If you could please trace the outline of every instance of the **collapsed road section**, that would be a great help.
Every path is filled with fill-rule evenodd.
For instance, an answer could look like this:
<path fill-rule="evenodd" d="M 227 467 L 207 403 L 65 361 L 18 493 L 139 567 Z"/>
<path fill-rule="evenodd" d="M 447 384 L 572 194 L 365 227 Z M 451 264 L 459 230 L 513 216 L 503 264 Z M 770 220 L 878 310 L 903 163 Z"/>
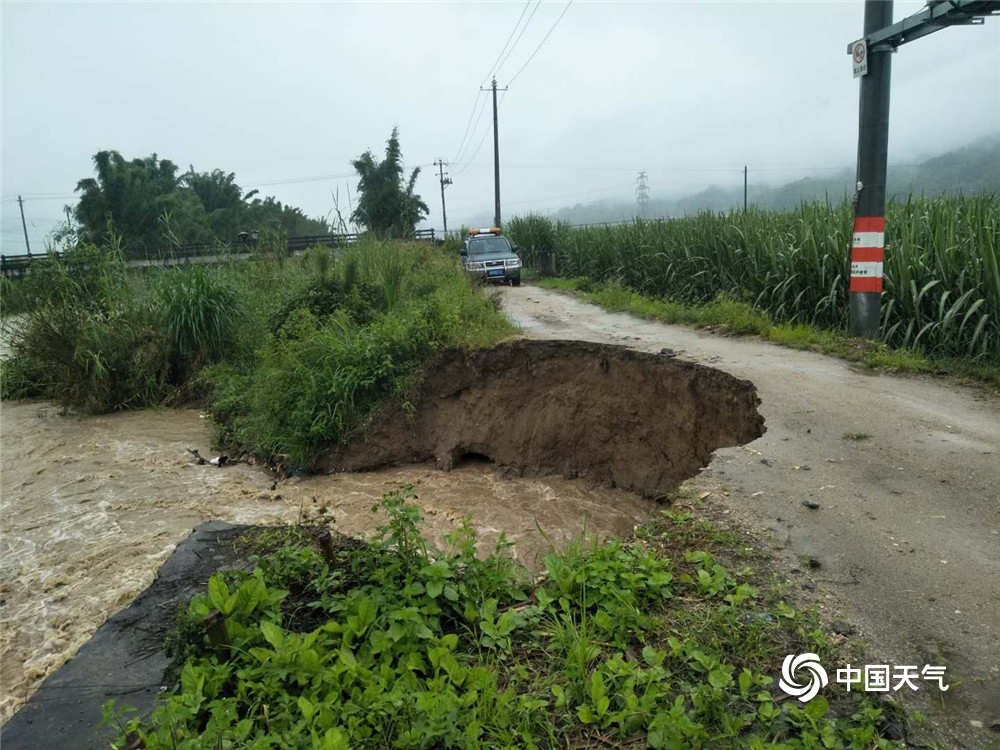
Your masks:
<path fill-rule="evenodd" d="M 496 465 L 530 477 L 551 474 L 583 478 L 650 496 L 662 496 L 707 465 L 715 449 L 753 441 L 765 432 L 754 384 L 706 366 L 614 346 L 576 341 L 515 341 L 474 352 L 447 350 L 402 400 L 386 409 L 367 432 L 346 447 L 332 451 L 321 461 L 325 470 L 355 471 L 433 459 L 443 469 L 451 469 L 467 456 L 484 457 Z"/>

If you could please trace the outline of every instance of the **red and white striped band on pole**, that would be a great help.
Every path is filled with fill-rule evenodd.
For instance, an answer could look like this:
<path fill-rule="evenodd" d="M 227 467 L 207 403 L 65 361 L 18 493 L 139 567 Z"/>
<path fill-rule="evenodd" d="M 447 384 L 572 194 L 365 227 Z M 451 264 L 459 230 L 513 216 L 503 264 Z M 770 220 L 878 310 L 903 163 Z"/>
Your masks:
<path fill-rule="evenodd" d="M 884 217 L 859 217 L 855 219 L 851 258 L 850 285 L 848 289 L 852 292 L 881 292 L 883 287 L 884 237 L 885 221 Z"/>

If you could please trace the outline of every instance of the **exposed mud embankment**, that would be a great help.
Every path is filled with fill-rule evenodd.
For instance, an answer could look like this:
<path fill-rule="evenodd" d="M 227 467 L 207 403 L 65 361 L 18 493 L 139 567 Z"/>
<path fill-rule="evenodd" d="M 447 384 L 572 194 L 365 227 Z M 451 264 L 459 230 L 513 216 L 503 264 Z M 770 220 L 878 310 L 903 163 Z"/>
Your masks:
<path fill-rule="evenodd" d="M 478 352 L 445 351 L 407 395 L 404 408 L 398 403 L 383 413 L 366 435 L 322 458 L 323 470 L 361 470 L 432 459 L 448 470 L 468 456 L 485 457 L 495 464 L 531 476 L 551 474 L 580 477 L 648 495 L 665 493 L 707 465 L 714 450 L 755 440 L 765 432 L 755 387 L 749 382 L 701 365 L 618 347 L 577 341 L 516 341 Z"/>

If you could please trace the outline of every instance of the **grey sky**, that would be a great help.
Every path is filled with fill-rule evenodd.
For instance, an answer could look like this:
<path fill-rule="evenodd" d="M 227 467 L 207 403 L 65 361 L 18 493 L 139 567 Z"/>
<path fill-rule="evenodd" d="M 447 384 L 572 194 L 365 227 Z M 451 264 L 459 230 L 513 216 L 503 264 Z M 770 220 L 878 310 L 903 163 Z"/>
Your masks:
<path fill-rule="evenodd" d="M 129 158 L 156 153 L 185 167 L 234 171 L 241 186 L 256 187 L 315 216 L 329 213 L 337 187 L 346 212 L 348 178 L 300 181 L 305 178 L 351 175 L 349 160 L 370 147 L 379 154 L 393 125 L 398 125 L 408 167 L 455 157 L 480 86 L 526 4 L 518 3 L 172 3 L 9 3 L 2 4 L 2 249 L 11 254 L 24 249 L 15 194 L 29 195 L 24 203 L 34 250 L 59 219 L 77 181 L 92 174 L 92 154 L 113 147 Z M 783 182 L 816 168 L 853 165 L 856 146 L 858 82 L 853 79 L 846 44 L 861 35 L 862 2 L 732 3 L 591 3 L 577 0 L 512 86 L 499 111 L 504 216 L 592 200 L 632 197 L 636 170 L 648 168 L 651 197 L 740 182 L 742 164 L 750 163 L 751 179 Z M 1000 130 L 1000 18 L 979 27 L 947 29 L 902 48 L 893 60 L 890 163 L 906 163 Z M 492 147 L 487 106 L 447 190 L 450 226 L 492 214 Z M 565 2 L 543 2 L 497 77 L 505 86 L 565 9 Z M 434 168 L 426 166 L 418 187 L 432 211 L 426 225 L 441 227 L 440 197 Z M 896 19 L 920 10 L 922 2 L 896 1 Z"/>

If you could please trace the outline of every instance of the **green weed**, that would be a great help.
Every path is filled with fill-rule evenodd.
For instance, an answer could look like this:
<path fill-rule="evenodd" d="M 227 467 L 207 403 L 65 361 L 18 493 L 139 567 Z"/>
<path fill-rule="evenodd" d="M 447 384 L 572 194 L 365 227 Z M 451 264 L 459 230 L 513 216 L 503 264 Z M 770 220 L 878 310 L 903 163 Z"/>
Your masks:
<path fill-rule="evenodd" d="M 482 555 L 468 521 L 433 548 L 422 538 L 422 522 L 411 486 L 387 495 L 375 508 L 385 519 L 372 542 L 341 543 L 331 558 L 319 553 L 307 534 L 274 535 L 253 542 L 266 548 L 252 573 L 219 573 L 183 611 L 171 642 L 180 675 L 172 694 L 145 719 L 109 703 L 104 720 L 120 729 L 119 748 L 138 735 L 148 748 L 216 747 L 333 748 L 363 747 L 524 748 L 638 744 L 656 748 L 705 747 L 892 747 L 882 735 L 884 708 L 858 695 L 830 689 L 803 707 L 778 700 L 773 679 L 783 655 L 807 646 L 833 659 L 833 647 L 812 616 L 758 592 L 706 552 L 691 548 L 679 559 L 658 553 L 699 538 L 724 542 L 702 521 L 680 513 L 646 525 L 635 539 L 588 547 L 576 546 L 546 559 L 547 574 L 534 582 L 506 553 L 507 542 Z M 214 611 L 224 619 L 228 645 L 211 645 L 203 619 Z"/>

